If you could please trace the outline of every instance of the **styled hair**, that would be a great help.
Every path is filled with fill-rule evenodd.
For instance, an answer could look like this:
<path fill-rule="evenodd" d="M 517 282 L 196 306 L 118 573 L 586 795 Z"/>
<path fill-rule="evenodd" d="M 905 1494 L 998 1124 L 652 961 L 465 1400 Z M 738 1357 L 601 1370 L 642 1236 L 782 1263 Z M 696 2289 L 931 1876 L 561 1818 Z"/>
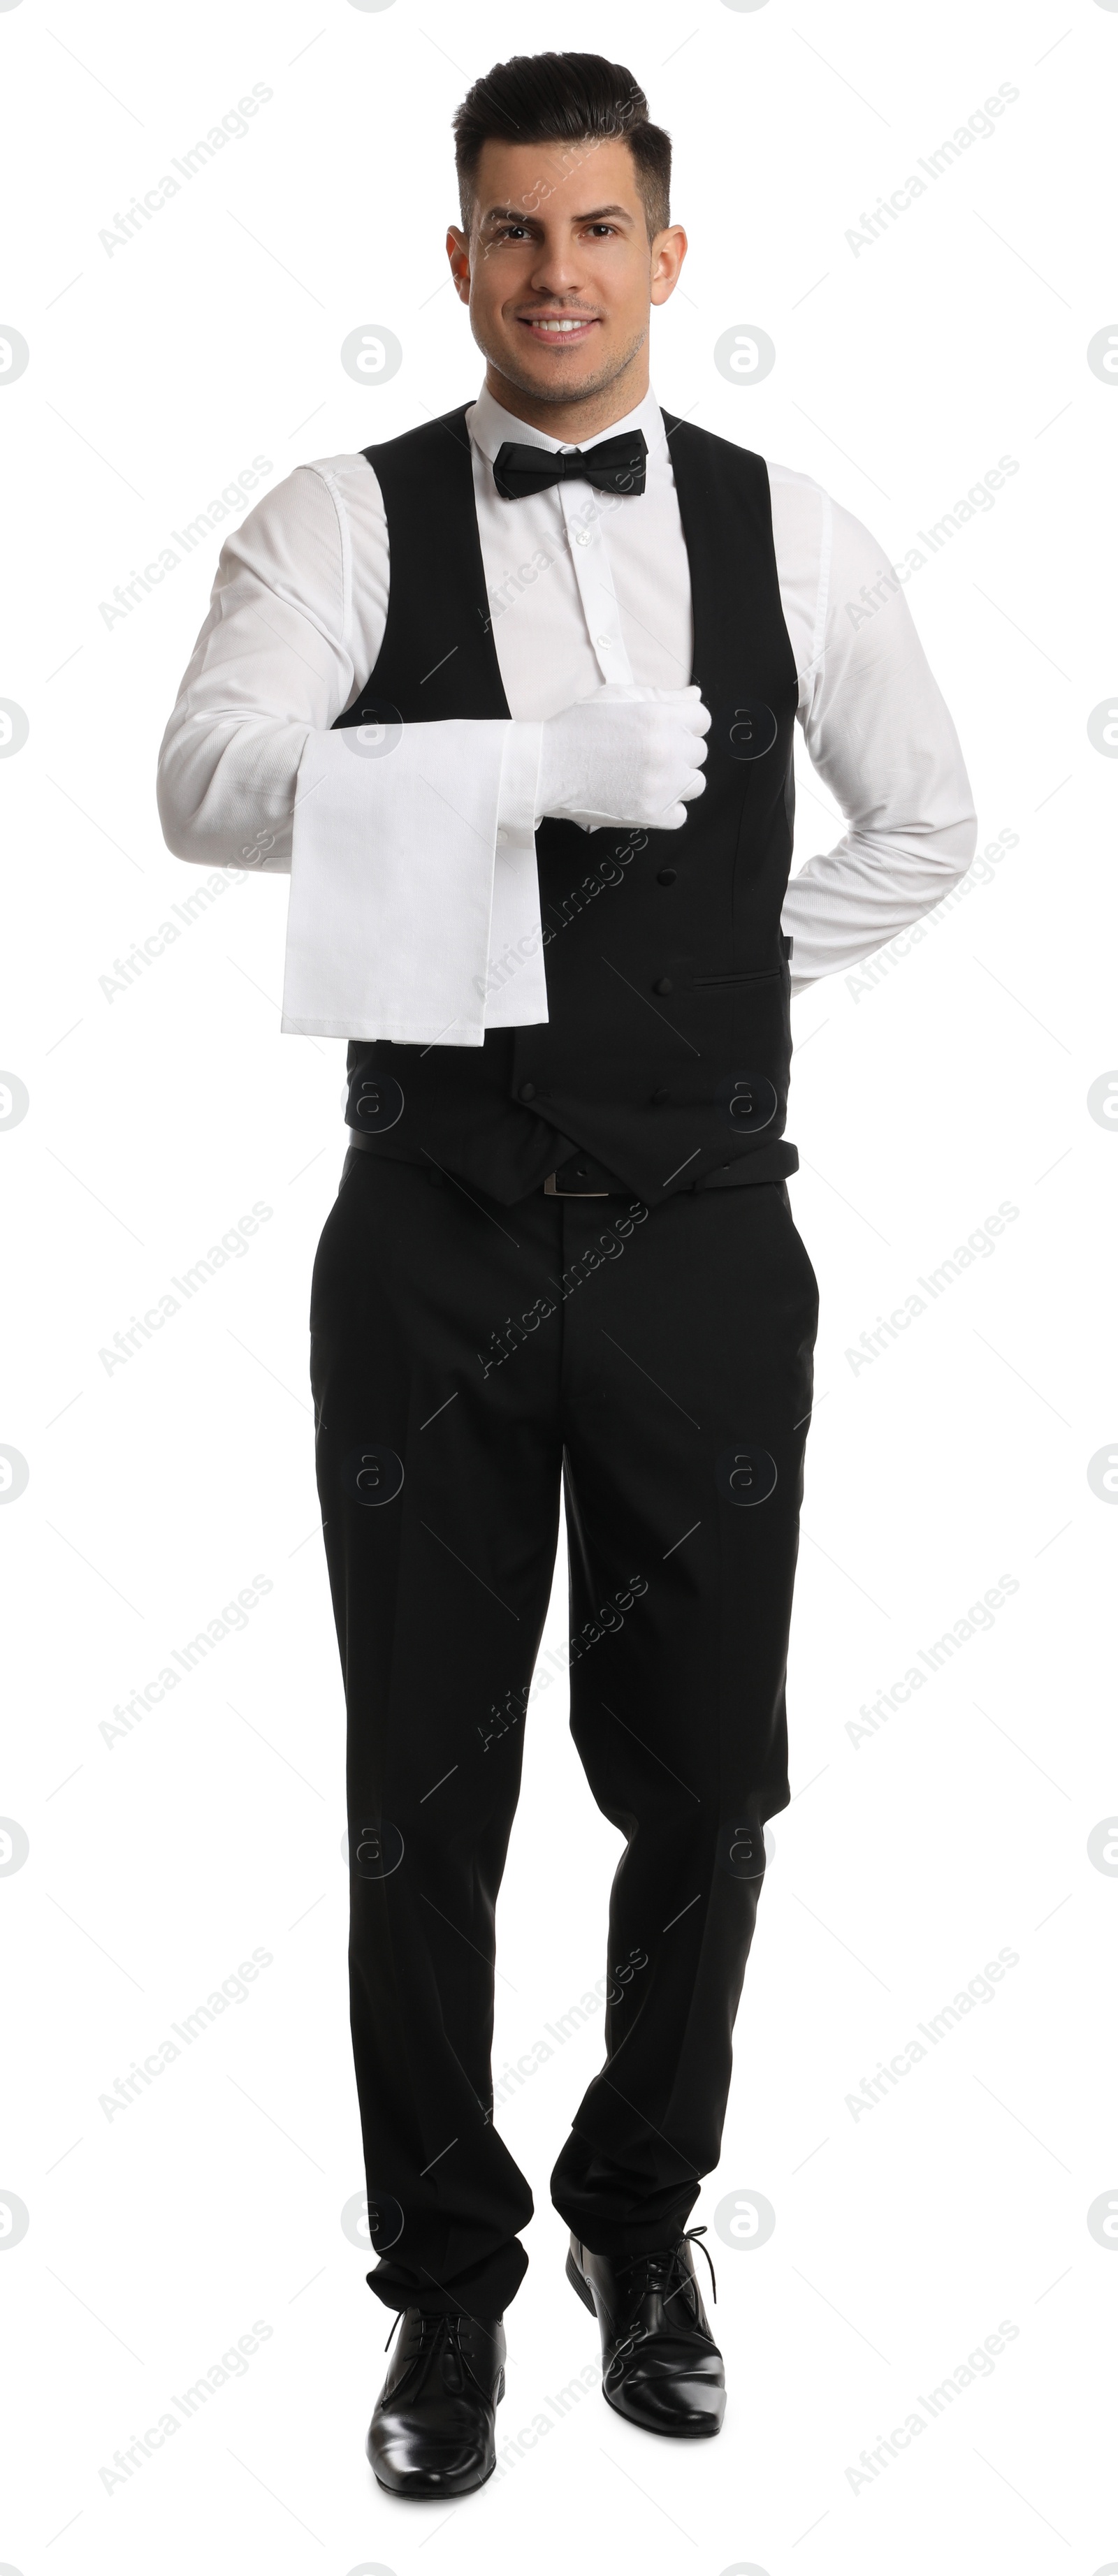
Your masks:
<path fill-rule="evenodd" d="M 519 55 L 496 65 L 473 85 L 452 120 L 463 229 L 469 230 L 474 209 L 476 179 L 482 148 L 486 140 L 576 145 L 622 139 L 630 147 L 650 240 L 669 223 L 671 141 L 668 133 L 650 121 L 646 96 L 627 68 L 590 53 L 551 51 L 531 56 Z"/>

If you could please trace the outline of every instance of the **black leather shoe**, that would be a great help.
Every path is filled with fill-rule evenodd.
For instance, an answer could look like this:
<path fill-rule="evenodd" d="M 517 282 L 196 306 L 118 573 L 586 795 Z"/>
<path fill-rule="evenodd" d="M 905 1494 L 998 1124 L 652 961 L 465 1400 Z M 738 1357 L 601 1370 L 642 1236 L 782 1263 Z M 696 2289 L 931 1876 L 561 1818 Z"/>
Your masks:
<path fill-rule="evenodd" d="M 402 2315 L 402 2331 L 369 2427 L 366 2451 L 380 2486 L 398 2495 L 434 2500 L 459 2495 L 482 2486 L 495 2468 L 495 2407 L 504 2394 L 506 2345 L 502 2319 L 477 2321 L 463 2314 L 435 2315 L 410 2306 Z"/>
<path fill-rule="evenodd" d="M 565 2273 L 585 2305 L 597 2314 L 602 2337 L 603 2395 L 615 2411 L 634 2424 L 661 2435 L 697 2438 L 718 2434 L 724 2417 L 725 2388 L 722 2358 L 710 2330 L 690 2248 L 706 2231 L 701 2226 L 680 2236 L 673 2245 L 660 2252 L 616 2259 L 595 2254 L 572 2235 Z"/>

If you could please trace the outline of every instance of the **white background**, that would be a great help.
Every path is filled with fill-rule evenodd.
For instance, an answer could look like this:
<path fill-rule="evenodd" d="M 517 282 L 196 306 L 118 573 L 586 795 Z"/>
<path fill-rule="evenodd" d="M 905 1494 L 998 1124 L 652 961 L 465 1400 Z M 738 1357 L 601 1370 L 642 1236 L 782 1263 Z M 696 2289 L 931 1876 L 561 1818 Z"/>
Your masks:
<path fill-rule="evenodd" d="M 0 9 L 9 198 L 5 303 L 31 363 L 0 388 L 9 584 L 0 692 L 28 713 L 27 746 L 0 765 L 5 831 L 3 1064 L 27 1086 L 29 1111 L 2 1134 L 7 1295 L 1 1440 L 28 1462 L 28 1487 L 0 1516 L 8 1589 L 3 1807 L 30 1842 L 4 1880 L 7 2103 L 0 2184 L 30 2215 L 4 2253 L 7 2455 L 0 2561 L 38 2571 L 481 2569 L 496 2556 L 652 2569 L 1096 2571 L 1118 2560 L 1110 2362 L 1118 2261 L 1086 2216 L 1118 2183 L 1113 2094 L 1114 1877 L 1086 1849 L 1118 1798 L 1102 1612 L 1118 1523 L 1086 1471 L 1118 1438 L 1111 1316 L 1113 1124 L 1089 1114 L 1088 1088 L 1114 1065 L 1113 766 L 1086 730 L 1117 679 L 1104 541 L 1118 391 L 1088 368 L 1087 342 L 1116 318 L 1112 242 L 1085 184 L 1113 155 L 1118 11 L 1090 0 L 895 8 L 875 0 L 456 10 L 439 0 L 200 0 L 188 11 L 30 0 Z M 531 2446 L 532 2419 L 595 2358 L 594 2328 L 565 2283 L 547 2173 L 601 2048 L 592 2025 L 539 2066 L 502 2118 L 537 2198 L 499 2434 L 528 2437 L 484 2493 L 442 2513 L 382 2497 L 362 2456 L 388 2326 L 340 2215 L 363 2185 L 346 2013 L 341 1691 L 314 1489 L 306 1333 L 310 1264 L 342 1163 L 342 1046 L 278 1036 L 286 880 L 243 879 L 115 996 L 99 980 L 201 882 L 162 849 L 152 789 L 157 745 L 207 600 L 221 532 L 110 628 L 99 606 L 258 454 L 271 470 L 389 436 L 475 392 L 481 363 L 445 274 L 453 107 L 495 58 L 552 44 L 601 48 L 629 63 L 676 142 L 673 212 L 692 236 L 683 290 L 653 322 L 653 382 L 662 402 L 823 481 L 899 557 L 1006 453 L 1019 472 L 911 578 L 910 604 L 963 740 L 986 844 L 1011 831 L 1017 846 L 868 991 L 837 979 L 796 1004 L 793 1207 L 822 1283 L 822 1322 L 790 1683 L 792 1776 L 747 1978 L 723 2157 L 695 2216 L 757 2191 L 777 2213 L 766 2245 L 711 2237 L 731 2405 L 716 2445 L 660 2445 L 619 2422 L 590 2385 Z M 559 1680 L 532 1703 L 524 1790 L 500 1912 L 497 2071 L 600 1977 L 615 1838 L 581 1779 Z M 258 81 L 274 92 L 249 129 L 111 257 L 98 235 Z M 111 1746 L 100 1726 L 259 1573 L 274 1587 L 204 1666 Z M 272 1956 L 250 1991 L 112 2120 L 98 2099 L 258 1947 Z M 111 1373 L 98 1353 L 259 1200 L 272 1211 L 249 1247 Z M 857 256 L 845 234 L 1005 82 L 1021 93 L 995 127 Z M 1020 1588 L 911 1703 L 857 1741 L 851 1723 L 1004 1573 Z M 1004 1948 L 1017 1958 L 995 1991 L 859 2118 L 845 2100 Z M 98 2474 L 259 2319 L 271 2339 L 121 2485 Z M 864 1367 L 846 1355 L 1005 1201 L 1018 1211 L 998 1240 Z M 1006 2319 L 1017 2339 L 863 2484 L 846 2473 Z M 379 391 L 342 372 L 340 342 L 364 323 L 392 329 L 405 361 Z M 763 385 L 727 383 L 711 351 L 736 324 L 764 327 L 778 359 Z M 838 836 L 809 770 L 801 777 L 798 858 Z"/>

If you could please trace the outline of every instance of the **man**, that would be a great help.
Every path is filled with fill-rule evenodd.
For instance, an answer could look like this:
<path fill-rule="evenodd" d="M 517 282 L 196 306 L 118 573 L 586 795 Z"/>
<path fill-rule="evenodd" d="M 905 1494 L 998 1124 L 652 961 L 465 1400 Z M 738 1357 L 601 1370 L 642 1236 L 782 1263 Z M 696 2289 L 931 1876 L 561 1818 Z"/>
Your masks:
<path fill-rule="evenodd" d="M 593 55 L 547 54 L 494 67 L 455 117 L 462 224 L 447 235 L 452 276 L 487 364 L 480 399 L 369 451 L 297 470 L 223 548 L 213 601 L 162 748 L 159 800 L 168 845 L 187 860 L 292 869 L 283 1027 L 349 1038 L 346 1164 L 315 1260 L 311 1316 L 319 1494 L 348 1706 L 352 2022 L 378 2294 L 404 2321 L 368 2438 L 377 2479 L 402 2496 L 452 2496 L 491 2474 L 508 2305 L 523 2276 L 531 2194 L 492 2122 L 494 1914 L 518 1787 L 531 1674 L 549 1597 L 563 1483 L 570 1553 L 572 1730 L 596 1800 L 626 1840 L 610 1899 L 606 2052 L 550 2179 L 571 2236 L 567 2278 L 601 2325 L 604 2395 L 627 2419 L 665 2437 L 716 2434 L 725 2391 L 685 2222 L 718 2156 L 737 2007 L 762 1878 L 764 1821 L 789 1802 L 784 1680 L 818 1292 L 784 1186 L 798 1159 L 785 1134 L 792 992 L 863 957 L 932 906 L 970 864 L 976 825 L 956 734 L 875 541 L 814 485 L 661 410 L 648 387 L 649 315 L 676 287 L 687 239 L 669 219 L 670 145 L 628 72 Z M 793 721 L 849 824 L 791 883 Z"/>

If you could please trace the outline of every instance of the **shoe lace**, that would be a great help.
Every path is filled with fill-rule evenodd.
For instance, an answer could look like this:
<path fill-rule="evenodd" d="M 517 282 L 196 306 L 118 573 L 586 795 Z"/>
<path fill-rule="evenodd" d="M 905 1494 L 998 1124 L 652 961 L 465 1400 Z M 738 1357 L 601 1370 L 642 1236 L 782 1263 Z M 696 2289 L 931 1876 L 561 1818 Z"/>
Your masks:
<path fill-rule="evenodd" d="M 664 2309 L 668 2308 L 672 2299 L 693 2286 L 694 2276 L 687 2264 L 682 2248 L 689 2243 L 699 2244 L 710 2268 L 713 2297 L 718 2300 L 713 2263 L 708 2250 L 701 2242 L 707 2231 L 704 2223 L 682 2233 L 672 2246 L 652 2253 L 633 2256 L 617 2268 L 624 2276 L 635 2307 L 639 2306 L 650 2293 L 659 2292 Z M 617 2340 L 606 2376 L 616 2380 L 637 2345 L 647 2337 L 648 2329 L 636 2324 L 630 2332 Z"/>
<path fill-rule="evenodd" d="M 430 2358 L 442 2342 L 483 2397 L 488 2397 L 489 2392 L 478 2378 L 467 2351 L 463 2350 L 462 2339 L 463 2317 L 458 2314 L 418 2310 L 419 2347 L 414 2356 L 415 2364 Z M 384 2348 L 387 2352 L 407 2312 L 402 2310 L 397 2313 Z"/>
<path fill-rule="evenodd" d="M 627 2274 L 644 2267 L 639 2289 L 642 2297 L 654 2290 L 659 2292 L 665 2305 L 691 2285 L 694 2276 L 687 2264 L 683 2251 L 685 2244 L 698 2244 L 710 2268 L 713 2298 L 717 2302 L 716 2276 L 709 2250 L 700 2242 L 708 2231 L 704 2223 L 683 2232 L 671 2247 L 648 2254 L 633 2256 L 622 2268 Z"/>

